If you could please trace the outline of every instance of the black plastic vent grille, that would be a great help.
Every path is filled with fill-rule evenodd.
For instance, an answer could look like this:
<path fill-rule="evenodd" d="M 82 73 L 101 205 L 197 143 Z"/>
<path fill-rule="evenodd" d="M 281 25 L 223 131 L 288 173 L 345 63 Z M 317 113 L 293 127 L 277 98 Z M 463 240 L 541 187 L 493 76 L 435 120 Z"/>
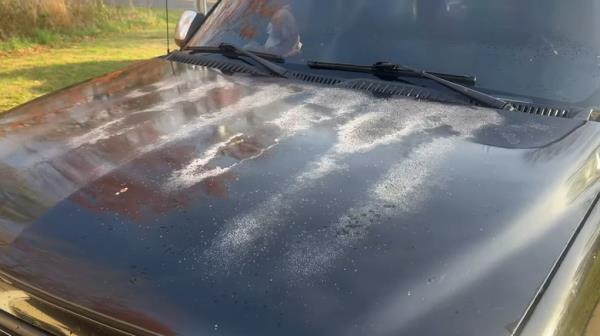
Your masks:
<path fill-rule="evenodd" d="M 300 72 L 291 72 L 290 75 L 293 79 L 309 82 L 327 85 L 336 85 L 342 82 L 342 80 L 340 79 L 311 74 L 304 73 Z"/>
<path fill-rule="evenodd" d="M 170 61 L 208 67 L 218 69 L 225 72 L 236 72 L 243 73 L 256 74 L 260 73 L 251 68 L 251 67 L 225 61 L 221 61 L 204 57 L 198 57 L 180 53 L 173 53 L 168 55 L 166 59 Z"/>
<path fill-rule="evenodd" d="M 301 72 L 291 71 L 287 74 L 292 78 L 296 80 L 313 83 L 370 92 L 381 97 L 390 97 L 397 96 L 436 101 L 440 102 L 458 104 L 464 104 L 464 101 L 445 94 L 441 94 L 437 91 L 417 86 L 364 79 L 353 79 L 347 80 Z M 176 52 L 167 56 L 166 59 L 170 61 L 214 68 L 218 69 L 225 72 L 233 72 L 253 74 L 260 74 L 260 72 L 251 67 L 227 61 L 222 61 L 207 57 L 203 57 L 199 55 L 192 55 Z M 566 118 L 570 116 L 570 110 L 565 108 L 550 107 L 519 102 L 514 102 L 510 101 L 515 110 L 524 113 L 533 114 L 542 116 L 559 117 Z M 478 105 L 476 102 L 471 103 Z"/>
<path fill-rule="evenodd" d="M 365 80 L 349 80 L 344 82 L 340 83 L 339 87 L 347 88 L 371 92 L 377 95 L 386 96 L 399 96 L 412 98 L 455 103 L 459 102 L 445 95 L 441 95 L 436 91 L 421 87 L 408 85 L 395 84 L 377 81 Z"/>
<path fill-rule="evenodd" d="M 565 118 L 569 116 L 569 110 L 564 108 L 559 108 L 543 106 L 539 106 L 535 105 L 512 102 L 512 106 L 518 111 L 520 112 L 539 115 L 544 116 L 561 117 Z"/>

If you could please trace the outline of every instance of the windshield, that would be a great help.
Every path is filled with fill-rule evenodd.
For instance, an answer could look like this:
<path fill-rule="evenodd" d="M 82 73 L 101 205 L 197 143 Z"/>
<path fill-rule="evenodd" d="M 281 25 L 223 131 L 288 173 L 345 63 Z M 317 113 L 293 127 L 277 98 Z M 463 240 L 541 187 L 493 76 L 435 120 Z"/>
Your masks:
<path fill-rule="evenodd" d="M 305 63 L 309 60 L 358 64 L 369 64 L 384 60 L 434 72 L 473 75 L 478 78 L 476 88 L 505 94 L 510 98 L 528 101 L 539 98 L 588 106 L 600 104 L 600 0 L 335 0 L 222 0 L 190 42 L 190 46 L 218 46 L 222 41 L 257 51 L 264 51 L 285 56 L 287 63 Z"/>

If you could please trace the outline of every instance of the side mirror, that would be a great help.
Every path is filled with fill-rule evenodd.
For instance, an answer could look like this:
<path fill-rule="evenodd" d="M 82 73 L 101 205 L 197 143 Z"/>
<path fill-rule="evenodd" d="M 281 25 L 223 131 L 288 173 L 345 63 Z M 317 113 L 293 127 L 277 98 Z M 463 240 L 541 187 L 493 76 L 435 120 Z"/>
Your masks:
<path fill-rule="evenodd" d="M 186 44 L 199 27 L 201 26 L 205 19 L 205 15 L 199 13 L 195 11 L 188 10 L 183 12 L 180 18 L 176 27 L 175 34 L 175 42 L 177 46 L 182 47 Z"/>

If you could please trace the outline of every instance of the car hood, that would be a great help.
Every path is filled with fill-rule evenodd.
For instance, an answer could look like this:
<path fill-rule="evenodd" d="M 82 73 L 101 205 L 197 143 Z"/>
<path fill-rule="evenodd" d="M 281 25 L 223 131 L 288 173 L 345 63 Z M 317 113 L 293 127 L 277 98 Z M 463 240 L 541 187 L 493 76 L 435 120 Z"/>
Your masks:
<path fill-rule="evenodd" d="M 216 70 L 154 59 L 52 94 L 9 112 L 0 119 L 0 266 L 5 274 L 92 312 L 163 334 L 288 335 L 506 335 L 519 320 L 590 207 L 597 192 L 599 126 L 585 121 L 403 99 L 382 99 L 363 92 L 278 79 L 224 74 Z"/>

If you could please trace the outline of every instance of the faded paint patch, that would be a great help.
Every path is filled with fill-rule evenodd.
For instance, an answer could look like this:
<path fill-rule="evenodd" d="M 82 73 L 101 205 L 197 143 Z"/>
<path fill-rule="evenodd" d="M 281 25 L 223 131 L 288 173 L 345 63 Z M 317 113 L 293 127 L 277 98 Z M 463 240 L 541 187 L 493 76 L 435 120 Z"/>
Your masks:
<path fill-rule="evenodd" d="M 348 100 L 357 105 L 345 104 L 342 112 L 335 113 L 331 119 L 304 119 L 301 127 L 296 123 L 282 131 L 284 138 L 312 123 L 311 127 L 323 120 L 333 124 L 337 134 L 337 140 L 323 156 L 311 162 L 276 195 L 268 199 L 248 213 L 240 215 L 225 225 L 205 254 L 216 268 L 224 270 L 246 258 L 257 242 L 272 239 L 280 228 L 289 225 L 289 212 L 299 200 L 301 194 L 311 190 L 323 177 L 342 171 L 348 167 L 347 161 L 353 156 L 365 154 L 379 147 L 401 142 L 408 137 L 443 126 L 450 127 L 455 135 L 448 138 L 436 139 L 417 148 L 380 178 L 367 192 L 367 198 L 362 205 L 352 208 L 337 221 L 329 224 L 319 235 L 298 238 L 301 243 L 293 245 L 286 258 L 283 267 L 300 276 L 306 276 L 324 271 L 349 248 L 366 235 L 369 226 L 379 223 L 377 215 L 397 216 L 412 209 L 418 209 L 418 204 L 426 200 L 438 168 L 447 153 L 452 151 L 456 142 L 467 139 L 482 126 L 500 123 L 502 117 L 490 110 L 480 109 L 466 110 L 462 107 L 450 107 L 437 104 L 403 100 L 381 100 L 364 104 L 364 100 L 355 98 L 355 92 L 346 92 Z M 300 108 L 287 116 L 291 120 L 302 117 Z M 339 101 L 345 101 L 337 89 Z M 278 123 L 283 127 L 287 123 Z"/>
<path fill-rule="evenodd" d="M 211 169 L 207 167 L 211 160 L 215 159 L 223 149 L 227 148 L 232 143 L 236 141 L 243 141 L 243 134 L 238 133 L 221 142 L 213 145 L 207 149 L 201 157 L 195 159 L 182 169 L 173 172 L 167 183 L 167 189 L 172 190 L 190 187 L 208 177 L 215 176 L 216 172 L 223 173 L 224 169 L 217 167 Z"/>
<path fill-rule="evenodd" d="M 407 117 L 399 112 L 388 112 L 388 116 L 381 116 L 375 113 L 362 116 L 341 127 L 339 141 L 335 152 L 328 157 L 328 166 L 336 166 L 329 161 L 339 161 L 349 152 L 354 154 L 373 149 L 379 146 L 398 142 L 408 136 L 444 126 L 450 126 L 456 134 L 449 137 L 438 138 L 417 147 L 404 159 L 399 158 L 399 162 L 382 175 L 367 193 L 367 198 L 362 205 L 351 208 L 335 222 L 317 236 L 307 237 L 291 249 L 284 264 L 291 273 L 301 276 L 307 276 L 324 272 L 350 248 L 367 235 L 370 226 L 379 224 L 382 217 L 398 217 L 409 211 L 418 211 L 420 205 L 427 200 L 432 189 L 443 186 L 444 174 L 438 173 L 446 156 L 454 149 L 457 143 L 471 137 L 480 127 L 500 123 L 502 119 L 498 114 L 484 109 L 444 111 L 436 109 L 434 104 L 417 103 L 421 106 L 421 111 Z M 354 139 L 362 139 L 356 134 L 362 134 L 371 141 L 358 142 Z M 384 132 L 377 132 L 378 125 L 383 125 Z M 390 115 L 402 120 L 391 121 Z"/>

